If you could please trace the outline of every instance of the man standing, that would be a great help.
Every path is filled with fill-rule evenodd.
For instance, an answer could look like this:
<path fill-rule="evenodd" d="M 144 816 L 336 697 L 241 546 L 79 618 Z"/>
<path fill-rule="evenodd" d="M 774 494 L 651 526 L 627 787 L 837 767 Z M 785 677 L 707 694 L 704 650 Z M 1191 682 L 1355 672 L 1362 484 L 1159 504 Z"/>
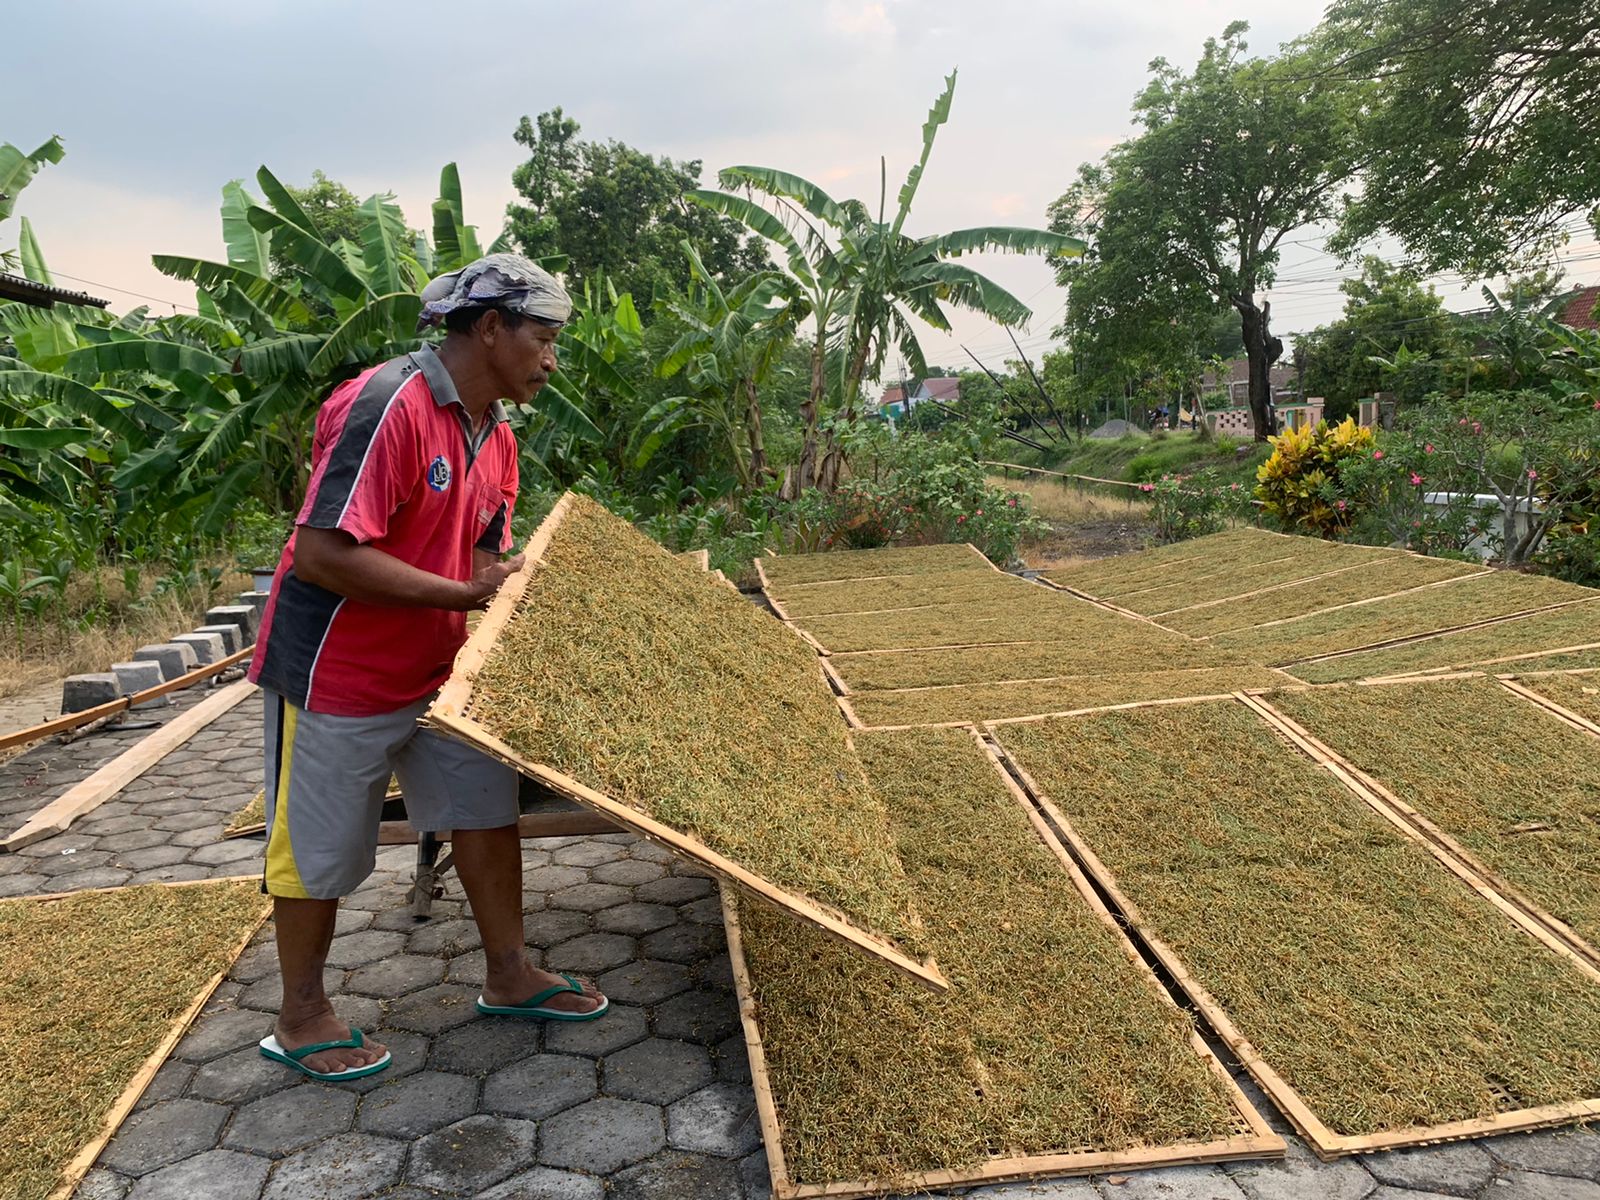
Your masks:
<path fill-rule="evenodd" d="M 448 333 L 438 352 L 427 346 L 339 385 L 319 412 L 307 498 L 280 561 L 249 676 L 265 690 L 266 891 L 271 895 L 284 994 L 275 1031 L 261 1042 L 261 1053 L 318 1079 L 350 1079 L 382 1070 L 389 1052 L 340 1021 L 322 988 L 338 903 L 373 870 L 382 802 L 392 771 L 401 783 L 411 824 L 420 831 L 452 831 L 453 855 L 486 951 L 486 981 L 477 1005 L 481 1012 L 571 1020 L 594 1019 L 608 1003 L 589 983 L 533 969 L 524 941 L 516 773 L 483 754 L 416 725 L 466 637 L 466 611 L 485 607 L 506 577 L 522 566 L 521 556 L 505 561 L 517 488 L 517 449 L 501 401 L 529 402 L 555 369 L 557 332 L 570 315 L 571 302 L 556 279 L 522 256 L 496 253 L 434 281 L 425 289 L 421 326 L 443 323 Z"/>

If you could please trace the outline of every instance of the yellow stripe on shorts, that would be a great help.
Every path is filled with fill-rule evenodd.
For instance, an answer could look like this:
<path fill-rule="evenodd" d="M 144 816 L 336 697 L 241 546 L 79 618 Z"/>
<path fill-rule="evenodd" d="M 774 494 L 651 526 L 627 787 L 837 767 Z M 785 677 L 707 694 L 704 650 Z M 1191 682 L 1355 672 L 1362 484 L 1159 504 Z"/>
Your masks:
<path fill-rule="evenodd" d="M 270 895 L 294 898 L 309 898 L 295 862 L 289 829 L 288 810 L 295 735 L 299 710 L 284 700 L 282 724 L 279 733 L 279 764 L 272 825 L 269 831 L 266 853 L 265 878 L 266 889 Z"/>

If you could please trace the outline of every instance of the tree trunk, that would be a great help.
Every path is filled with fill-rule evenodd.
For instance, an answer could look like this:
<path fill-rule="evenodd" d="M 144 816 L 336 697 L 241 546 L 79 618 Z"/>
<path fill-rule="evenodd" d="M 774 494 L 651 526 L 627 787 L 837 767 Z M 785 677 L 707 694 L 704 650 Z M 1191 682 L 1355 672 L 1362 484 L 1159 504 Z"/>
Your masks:
<path fill-rule="evenodd" d="M 843 398 L 843 424 L 847 429 L 853 426 L 856 419 L 856 398 L 859 394 L 861 378 L 871 343 L 869 336 L 860 346 L 850 366 L 845 382 L 846 394 Z M 836 489 L 840 481 L 844 464 L 844 451 L 839 443 L 836 430 L 830 429 L 827 439 L 827 445 L 818 474 L 818 485 L 823 491 L 831 493 Z M 908 415 L 910 410 L 908 395 L 907 400 Z"/>
<path fill-rule="evenodd" d="M 819 328 L 812 354 L 810 387 L 807 398 L 800 407 L 803 429 L 803 439 L 800 457 L 794 468 L 786 473 L 780 495 L 785 500 L 795 500 L 800 493 L 815 485 L 818 451 L 818 413 L 824 390 L 825 350 L 825 321 L 819 320 Z"/>
<path fill-rule="evenodd" d="M 1257 307 L 1253 292 L 1245 292 L 1233 297 L 1233 304 L 1241 317 L 1241 331 L 1248 362 L 1248 391 L 1255 441 L 1263 441 L 1277 432 L 1276 416 L 1273 409 L 1270 376 L 1270 367 L 1283 353 L 1282 341 L 1270 334 L 1270 302 Z"/>
<path fill-rule="evenodd" d="M 746 397 L 745 428 L 749 451 L 749 470 L 751 478 L 758 487 L 772 475 L 765 451 L 762 418 L 755 381 L 748 376 L 742 381 Z"/>

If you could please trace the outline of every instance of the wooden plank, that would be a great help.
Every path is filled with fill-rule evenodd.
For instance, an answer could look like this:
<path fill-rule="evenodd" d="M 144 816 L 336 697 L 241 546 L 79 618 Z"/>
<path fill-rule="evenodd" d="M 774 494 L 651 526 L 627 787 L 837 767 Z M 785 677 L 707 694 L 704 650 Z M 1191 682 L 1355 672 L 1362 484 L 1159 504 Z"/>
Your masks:
<path fill-rule="evenodd" d="M 1419 634 L 1401 636 L 1377 642 L 1276 664 L 1285 667 L 1299 666 L 1348 656 L 1363 652 L 1443 638 L 1456 634 L 1516 620 L 1541 613 L 1564 609 L 1583 604 L 1600 603 L 1600 599 L 1586 598 L 1547 605 L 1478 621 Z M 1469 579 L 1482 577 L 1475 575 L 1460 578 Z M 1459 580 L 1446 580 L 1441 583 L 1451 583 Z M 1433 587 L 1442 585 L 1436 583 L 1424 586 Z"/>
<path fill-rule="evenodd" d="M 1151 614 L 1154 619 L 1233 603 L 1310 583 L 1318 582 L 1331 577 L 1379 565 L 1379 560 L 1366 560 L 1323 572 L 1263 587 L 1217 599 L 1171 609 Z M 1318 612 L 1327 610 L 1312 610 Z"/>
<path fill-rule="evenodd" d="M 1295 721 L 1259 697 L 1238 694 L 1237 698 L 1305 755 L 1323 767 L 1355 795 L 1409 839 L 1428 850 L 1434 858 L 1527 933 L 1570 962 L 1593 982 L 1600 983 L 1600 951 L 1481 861 L 1453 837 L 1366 772 L 1355 766 Z"/>
<path fill-rule="evenodd" d="M 901 1191 L 919 1192 L 1053 1176 L 1080 1175 L 1117 1170 L 1284 1157 L 1286 1145 L 1238 1088 L 1223 1065 L 1196 1032 L 1189 1033 L 1190 1046 L 1224 1087 L 1244 1131 L 1241 1135 L 1204 1142 L 1183 1142 L 1113 1151 L 1085 1151 L 1025 1156 L 999 1156 L 969 1167 L 916 1173 L 904 1179 L 843 1181 L 820 1184 L 797 1184 L 790 1178 L 782 1146 L 782 1127 L 764 1051 L 754 990 L 743 948 L 737 910 L 730 893 L 723 893 L 723 918 L 760 1127 L 776 1200 L 844 1200 Z M 1061 865 L 1086 905 L 1114 936 L 1124 956 L 1156 993 L 1171 1004 L 1173 1000 L 1029 799 L 1006 770 L 994 747 L 974 731 L 974 736 L 1012 798 L 1022 807 L 1035 831 Z"/>
<path fill-rule="evenodd" d="M 1265 629 L 1325 615 L 1329 613 L 1350 608 L 1382 603 L 1395 597 L 1443 587 L 1494 574 L 1493 568 L 1481 571 L 1434 581 L 1393 592 L 1334 605 L 1289 617 L 1265 622 L 1247 627 L 1251 629 Z"/>
<path fill-rule="evenodd" d="M 68 1200 L 108 1143 L 142 1096 L 171 1052 L 182 1038 L 271 913 L 267 908 L 232 949 L 223 968 L 207 980 L 191 1002 L 177 1018 L 113 1104 L 96 1135 L 77 1152 L 64 1169 L 62 1178 L 47 1200 Z M 191 881 L 214 885 L 222 880 Z M 179 883 L 164 886 L 184 886 Z"/>
<path fill-rule="evenodd" d="M 1059 718 L 1146 708 L 1191 704 L 1231 699 L 1237 693 L 1219 693 L 1217 694 L 1158 699 L 1084 708 L 1059 712 L 1007 718 L 997 718 L 975 723 L 987 729 L 1009 725 L 1036 723 Z"/>
<path fill-rule="evenodd" d="M 160 728 L 71 788 L 31 817 L 21 828 L 0 842 L 0 851 L 14 851 L 47 837 L 63 832 L 78 818 L 98 807 L 214 720 L 229 711 L 256 691 L 256 686 L 246 680 L 240 680 L 175 717 Z"/>
<path fill-rule="evenodd" d="M 694 839 L 547 766 L 531 762 L 475 721 L 435 708 L 424 714 L 423 723 L 462 739 L 566 797 L 595 810 L 611 820 L 681 856 L 691 858 L 727 882 L 740 887 L 762 901 L 811 922 L 857 950 L 891 966 L 933 990 L 944 991 L 950 986 L 933 961 L 919 962 L 888 941 L 854 926 L 838 913 L 805 896 L 782 889 Z"/>
<path fill-rule="evenodd" d="M 1570 727 L 1596 737 L 1600 737 L 1600 725 L 1586 717 L 1527 687 L 1510 678 L 1496 676 L 1496 681 L 1505 689 L 1539 707 L 1559 719 Z"/>
<path fill-rule="evenodd" d="M 208 679 L 246 660 L 255 651 L 253 644 L 222 659 L 155 686 L 88 709 L 56 718 L 0 737 L 0 751 L 43 739 L 119 714 L 138 704 L 163 697 Z"/>
<path fill-rule="evenodd" d="M 1040 806 L 1084 870 L 1109 897 L 1128 924 L 1209 1025 L 1323 1161 L 1368 1151 L 1433 1144 L 1498 1133 L 1530 1130 L 1600 1116 L 1600 1098 L 1519 1110 L 1487 1118 L 1385 1131 L 1376 1135 L 1342 1136 L 1321 1121 L 1294 1088 L 1261 1055 L 1252 1042 L 1239 1030 L 1217 1000 L 1189 971 L 1175 949 L 1154 934 L 1140 909 L 1122 892 L 1114 876 L 1063 813 L 1002 745 L 998 753 Z"/>

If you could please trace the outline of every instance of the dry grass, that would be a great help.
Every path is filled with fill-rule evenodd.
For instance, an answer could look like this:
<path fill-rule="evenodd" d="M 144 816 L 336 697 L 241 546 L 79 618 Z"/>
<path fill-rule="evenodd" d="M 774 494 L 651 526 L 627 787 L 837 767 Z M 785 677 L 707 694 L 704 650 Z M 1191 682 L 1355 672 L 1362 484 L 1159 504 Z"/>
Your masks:
<path fill-rule="evenodd" d="M 1572 711 L 1600 724 L 1600 673 L 1596 674 L 1534 677 L 1523 681 L 1525 685 Z"/>
<path fill-rule="evenodd" d="M 969 546 L 957 544 L 943 544 L 928 546 L 827 552 L 807 555 L 765 557 L 759 560 L 768 580 L 777 591 L 804 584 L 897 575 L 910 575 L 956 571 L 992 571 L 992 566 L 983 556 Z"/>
<path fill-rule="evenodd" d="M 1240 656 L 1223 654 L 1207 644 L 1176 640 L 1152 627 L 1130 620 L 1128 633 L 1113 640 L 1091 630 L 1090 635 L 1015 645 L 915 651 L 889 654 L 842 654 L 828 660 L 852 691 L 941 686 L 1112 673 L 1140 670 L 1188 669 L 1240 665 Z"/>
<path fill-rule="evenodd" d="M 1274 704 L 1462 843 L 1493 870 L 1590 941 L 1600 945 L 1600 740 L 1571 728 L 1486 678 L 1391 686 L 1318 689 L 1273 697 Z"/>
<path fill-rule="evenodd" d="M 1393 557 L 1387 551 L 1330 543 L 1316 543 L 1330 548 L 1326 551 L 1300 554 L 1277 560 L 1246 565 L 1229 574 L 1189 580 L 1143 591 L 1121 598 L 1117 602 L 1135 611 L 1151 616 L 1196 604 L 1219 600 L 1264 588 L 1299 582 L 1343 568 L 1355 568 L 1349 574 L 1358 575 L 1367 565 L 1376 566 Z M 1252 605 L 1271 605 L 1275 592 L 1246 602 Z M 1326 583 L 1335 583 L 1341 576 L 1332 576 Z"/>
<path fill-rule="evenodd" d="M 1037 586 L 1018 577 L 991 571 L 979 572 L 965 571 L 794 586 L 773 596 L 792 619 L 834 614 L 870 612 L 930 605 L 1004 600 L 1025 595 Z"/>
<path fill-rule="evenodd" d="M 789 1172 L 800 1183 L 877 1179 L 889 1184 L 917 1171 L 974 1166 L 991 1157 L 1114 1148 L 1226 1136 L 1235 1122 L 1224 1090 L 1188 1044 L 1188 1023 L 1131 964 L 1111 932 L 1089 909 L 970 735 L 955 730 L 859 736 L 860 750 L 873 786 L 886 802 L 897 847 L 929 925 L 930 947 L 956 989 L 943 1001 L 842 951 L 813 931 L 746 904 L 739 911 Z"/>
<path fill-rule="evenodd" d="M 498 639 L 476 680 L 470 716 L 528 760 L 545 764 L 680 831 L 777 885 L 835 908 L 857 924 L 915 949 L 915 925 L 903 872 L 889 844 L 884 806 L 868 789 L 814 652 L 769 615 L 585 498 L 577 497 L 528 584 L 523 603 Z"/>
<path fill-rule="evenodd" d="M 1583 604 L 1400 646 L 1383 648 L 1296 667 L 1291 673 L 1309 682 L 1324 683 L 1427 670 L 1460 668 L 1511 656 L 1600 642 L 1600 604 Z M 1520 661 L 1488 669 L 1508 672 L 1600 665 L 1600 651 L 1582 651 Z"/>
<path fill-rule="evenodd" d="M 1502 571 L 1480 577 L 1455 580 L 1431 588 L 1357 604 L 1333 611 L 1309 614 L 1277 625 L 1232 631 L 1215 639 L 1217 645 L 1249 654 L 1258 661 L 1278 665 L 1393 639 L 1421 635 L 1555 604 L 1600 597 L 1600 592 L 1549 578 Z"/>
<path fill-rule="evenodd" d="M 1505 1091 L 1522 1107 L 1600 1096 L 1600 988 L 1523 932 L 1309 760 L 1286 748 L 1266 725 L 1239 704 L 1217 702 L 1003 727 L 998 734 L 1096 851 L 1153 934 L 1166 941 L 1270 1063 L 1335 1132 L 1354 1135 L 1493 1115 Z"/>
<path fill-rule="evenodd" d="M 1045 478 L 1010 479 L 991 475 L 987 481 L 994 487 L 1028 496 L 1031 514 L 1053 523 L 1069 524 L 1106 520 L 1142 519 L 1149 509 L 1148 499 L 1135 488 L 1117 489 L 1117 494 L 1092 490 L 1077 484 Z"/>
<path fill-rule="evenodd" d="M 54 1189 L 67 1162 L 98 1133 L 113 1103 L 211 976 L 228 966 L 230 954 L 266 911 L 266 899 L 251 882 L 168 887 L 153 885 L 46 901 L 19 899 L 0 902 L 0 1053 L 6 1064 L 0 1089 L 0 1177 L 5 1195 L 15 1200 L 41 1200 Z"/>
<path fill-rule="evenodd" d="M 1389 595 L 1406 589 L 1472 573 L 1481 568 L 1457 561 L 1408 556 L 1384 558 L 1330 577 L 1295 583 L 1235 604 L 1222 603 L 1161 616 L 1161 622 L 1195 636 L 1210 636 L 1267 622 L 1302 616 L 1328 607 Z"/>
<path fill-rule="evenodd" d="M 1080 567 L 1052 572 L 1050 577 L 1054 582 L 1096 595 L 1158 585 L 1164 573 L 1183 570 L 1205 572 L 1221 569 L 1232 562 L 1243 561 L 1258 555 L 1268 558 L 1284 556 L 1292 552 L 1295 542 L 1248 526 L 1225 532 L 1171 544 L 1136 553 L 1098 560 Z"/>
<path fill-rule="evenodd" d="M 851 697 L 851 705 L 867 726 L 917 725 L 961 721 L 974 722 L 1180 697 L 1227 694 L 1237 689 L 1280 687 L 1285 681 L 1283 675 L 1255 665 L 1215 669 L 1133 672 L 898 691 L 875 691 Z"/>

